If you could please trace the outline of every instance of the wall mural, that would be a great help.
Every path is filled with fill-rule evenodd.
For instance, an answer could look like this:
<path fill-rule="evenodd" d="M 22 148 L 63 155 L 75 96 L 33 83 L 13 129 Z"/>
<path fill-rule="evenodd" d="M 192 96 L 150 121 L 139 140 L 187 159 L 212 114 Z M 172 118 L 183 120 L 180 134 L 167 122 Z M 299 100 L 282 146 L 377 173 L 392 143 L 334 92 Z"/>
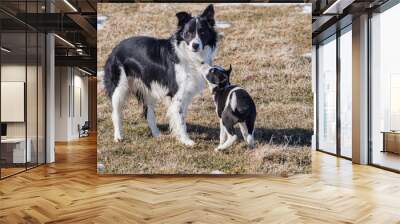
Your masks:
<path fill-rule="evenodd" d="M 262 174 L 286 176 L 311 172 L 311 139 L 313 131 L 313 98 L 311 82 L 311 4 L 189 4 L 158 4 L 154 3 L 138 4 L 132 3 L 124 4 L 98 3 L 98 10 L 98 173 L 103 174 Z"/>

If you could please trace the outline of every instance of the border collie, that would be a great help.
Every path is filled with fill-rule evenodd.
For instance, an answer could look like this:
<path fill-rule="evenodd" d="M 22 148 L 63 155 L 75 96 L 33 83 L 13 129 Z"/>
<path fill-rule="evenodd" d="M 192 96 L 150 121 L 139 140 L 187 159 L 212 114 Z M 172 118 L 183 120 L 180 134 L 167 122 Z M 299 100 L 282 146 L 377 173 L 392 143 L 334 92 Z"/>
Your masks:
<path fill-rule="evenodd" d="M 212 92 L 217 114 L 220 119 L 220 141 L 219 145 L 214 151 L 218 151 L 224 150 L 231 146 L 237 139 L 237 135 L 235 133 L 234 125 L 238 123 L 243 137 L 250 148 L 254 148 L 254 137 L 253 137 L 255 125 L 256 113 L 256 107 L 252 98 L 246 90 L 238 86 L 230 84 L 230 76 L 232 69 L 231 65 L 228 71 L 218 66 L 209 67 L 211 66 L 207 65 L 201 69 L 205 72 L 202 72 L 209 85 L 210 89 Z"/>
<path fill-rule="evenodd" d="M 202 91 L 206 84 L 198 69 L 199 61 L 204 62 L 211 65 L 217 48 L 217 33 L 214 28 L 215 24 L 213 4 L 211 4 L 198 16 L 193 16 L 187 12 L 178 12 L 176 16 L 178 20 L 176 32 L 169 39 L 160 39 L 144 36 L 139 36 L 126 39 L 117 45 L 107 59 L 105 66 L 104 86 L 112 102 L 112 117 L 114 128 L 114 139 L 117 143 L 123 139 L 122 130 L 122 107 L 126 100 L 127 92 L 132 91 L 142 105 L 145 117 L 151 130 L 152 135 L 156 137 L 160 135 L 160 131 L 157 126 L 154 109 L 157 102 L 163 101 L 167 108 L 167 115 L 169 119 L 169 125 L 172 132 L 183 144 L 190 146 L 196 144 L 188 136 L 185 119 L 189 104 L 194 96 Z"/>

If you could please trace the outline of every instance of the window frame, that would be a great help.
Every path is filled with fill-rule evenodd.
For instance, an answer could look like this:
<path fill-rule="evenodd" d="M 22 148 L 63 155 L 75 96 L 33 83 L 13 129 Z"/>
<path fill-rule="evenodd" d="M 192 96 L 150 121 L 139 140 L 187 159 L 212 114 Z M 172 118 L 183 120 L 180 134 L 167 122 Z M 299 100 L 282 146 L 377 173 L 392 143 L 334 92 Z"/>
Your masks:
<path fill-rule="evenodd" d="M 352 22 L 350 22 L 336 31 L 336 32 L 321 40 L 316 44 L 316 93 L 317 91 L 316 98 L 316 150 L 320 152 L 326 153 L 331 155 L 346 159 L 347 160 L 352 160 L 352 158 L 342 155 L 341 150 L 341 130 L 340 107 L 340 83 L 341 79 L 340 54 L 340 37 L 344 34 L 353 30 L 348 28 L 352 26 Z M 318 50 L 321 44 L 327 41 L 336 41 L 336 85 L 336 153 L 329 152 L 319 147 L 319 133 L 320 129 L 319 124 L 319 106 L 320 102 L 319 95 L 320 90 L 319 81 L 320 76 L 319 71 L 320 58 Z M 335 35 L 335 38 L 331 37 Z M 333 40 L 328 40 L 331 38 Z"/>

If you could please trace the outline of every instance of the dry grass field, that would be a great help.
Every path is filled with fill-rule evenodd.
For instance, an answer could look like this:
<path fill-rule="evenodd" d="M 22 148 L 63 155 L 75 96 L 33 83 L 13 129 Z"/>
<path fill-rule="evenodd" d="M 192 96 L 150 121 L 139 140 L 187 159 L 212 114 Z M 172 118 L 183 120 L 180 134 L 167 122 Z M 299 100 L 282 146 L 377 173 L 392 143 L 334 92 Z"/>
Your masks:
<path fill-rule="evenodd" d="M 311 15 L 304 12 L 304 7 L 300 5 L 284 5 L 265 7 L 250 5 L 230 6 L 226 4 L 215 4 L 216 21 L 226 22 L 231 26 L 217 29 L 223 35 L 216 58 L 215 64 L 227 66 L 231 63 L 233 67 L 231 82 L 243 86 L 252 95 L 257 106 L 257 117 L 255 134 L 256 146 L 255 150 L 249 150 L 242 139 L 225 153 L 216 153 L 213 149 L 217 146 L 219 137 L 219 124 L 210 92 L 206 89 L 195 98 L 189 109 L 187 121 L 189 135 L 197 144 L 193 147 L 184 147 L 169 134 L 168 123 L 163 106 L 157 108 L 158 125 L 163 135 L 158 138 L 153 138 L 142 114 L 142 110 L 134 97 L 130 98 L 123 111 L 125 140 L 121 143 L 113 143 L 113 128 L 111 118 L 111 104 L 103 89 L 101 72 L 99 73 L 98 112 L 98 153 L 99 173 L 114 174 L 209 174 L 214 173 L 237 174 L 265 174 L 287 176 L 299 173 L 307 173 L 311 171 L 311 154 L 310 149 L 313 124 L 313 100 L 311 86 Z M 124 39 L 136 35 L 147 35 L 168 38 L 176 28 L 176 20 L 175 13 L 179 11 L 189 11 L 196 15 L 205 8 L 207 4 L 98 4 L 98 15 L 107 17 L 104 27 L 98 31 L 98 70 L 102 71 L 106 58 L 114 46 Z"/>

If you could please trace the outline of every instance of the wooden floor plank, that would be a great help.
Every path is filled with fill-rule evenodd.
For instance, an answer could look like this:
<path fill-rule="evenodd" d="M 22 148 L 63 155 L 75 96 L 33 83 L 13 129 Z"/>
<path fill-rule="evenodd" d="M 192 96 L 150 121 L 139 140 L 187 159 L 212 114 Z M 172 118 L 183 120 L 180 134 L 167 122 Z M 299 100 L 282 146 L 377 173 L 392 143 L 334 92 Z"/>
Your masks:
<path fill-rule="evenodd" d="M 254 176 L 228 177 L 170 177 L 98 176 L 96 172 L 96 138 L 91 137 L 66 144 L 56 144 L 56 163 L 43 166 L 0 181 L 0 223 L 179 223 L 400 223 L 400 175 L 368 166 L 355 165 L 348 161 L 318 152 L 313 152 L 313 173 L 286 178 L 280 177 Z"/>

